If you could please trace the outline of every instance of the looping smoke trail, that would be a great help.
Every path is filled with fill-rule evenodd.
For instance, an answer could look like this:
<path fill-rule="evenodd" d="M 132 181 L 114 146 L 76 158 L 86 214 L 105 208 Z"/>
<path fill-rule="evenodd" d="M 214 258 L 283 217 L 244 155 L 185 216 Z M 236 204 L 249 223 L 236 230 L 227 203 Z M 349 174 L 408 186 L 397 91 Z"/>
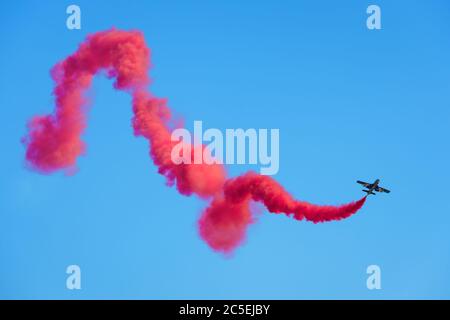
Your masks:
<path fill-rule="evenodd" d="M 360 209 L 365 202 L 365 198 L 355 202 L 341 206 L 319 206 L 294 200 L 274 179 L 251 172 L 239 177 L 227 180 L 224 167 L 217 164 L 189 164 L 175 165 L 171 159 L 172 143 L 169 127 L 171 116 L 166 100 L 152 96 L 147 90 L 150 80 L 147 74 L 150 64 L 150 52 L 141 33 L 137 31 L 122 31 L 113 29 L 89 35 L 75 53 L 53 67 L 51 75 L 56 84 L 54 91 L 56 109 L 53 114 L 33 117 L 28 124 L 28 135 L 21 140 L 27 146 L 26 159 L 33 169 L 43 173 L 51 173 L 57 170 L 70 170 L 75 167 L 77 158 L 85 152 L 85 146 L 80 137 L 86 126 L 86 117 L 84 107 L 87 103 L 84 94 L 91 84 L 93 76 L 102 71 L 106 71 L 107 76 L 115 79 L 114 88 L 129 92 L 132 96 L 133 117 L 132 122 L 135 136 L 142 136 L 148 140 L 151 146 L 150 155 L 160 174 L 165 176 L 169 185 L 176 185 L 178 191 L 184 195 L 194 194 L 205 199 L 212 198 L 210 205 L 203 213 L 199 221 L 199 231 L 201 236 L 214 250 L 229 253 L 244 240 L 247 226 L 254 221 L 250 208 L 250 201 L 262 202 L 271 213 L 283 213 L 298 220 L 306 219 L 315 223 L 346 218 Z"/>
<path fill-rule="evenodd" d="M 202 238 L 216 251 L 230 252 L 244 240 L 247 226 L 253 222 L 249 207 L 250 201 L 262 202 L 269 212 L 278 214 L 283 213 L 298 220 L 304 219 L 316 223 L 328 221 L 345 219 L 355 213 L 364 205 L 366 197 L 354 202 L 340 206 L 321 206 L 294 200 L 288 192 L 272 178 L 249 172 L 239 177 L 226 181 L 223 188 L 223 192 L 214 198 L 210 205 L 204 212 L 199 221 L 199 228 Z"/>

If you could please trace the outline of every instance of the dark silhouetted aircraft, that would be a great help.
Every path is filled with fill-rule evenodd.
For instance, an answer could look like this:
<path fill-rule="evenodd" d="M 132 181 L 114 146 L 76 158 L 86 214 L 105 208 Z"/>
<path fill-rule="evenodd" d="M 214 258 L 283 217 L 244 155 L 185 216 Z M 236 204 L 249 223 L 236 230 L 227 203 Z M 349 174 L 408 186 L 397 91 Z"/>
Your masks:
<path fill-rule="evenodd" d="M 390 193 L 390 190 L 388 190 L 379 186 L 380 180 L 381 179 L 377 179 L 374 183 L 369 183 L 357 180 L 359 181 L 356 182 L 364 186 L 368 190 L 361 190 L 369 195 L 375 195 L 375 193 L 373 191 L 379 192 Z"/>

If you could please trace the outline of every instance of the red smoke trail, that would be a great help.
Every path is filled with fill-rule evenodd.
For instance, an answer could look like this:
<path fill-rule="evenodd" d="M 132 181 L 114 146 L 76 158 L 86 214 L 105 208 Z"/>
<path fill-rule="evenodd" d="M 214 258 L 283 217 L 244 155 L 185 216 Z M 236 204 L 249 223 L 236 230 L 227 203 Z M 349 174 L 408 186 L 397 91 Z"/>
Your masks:
<path fill-rule="evenodd" d="M 290 194 L 278 183 L 273 178 L 250 172 L 236 178 L 227 180 L 223 188 L 223 193 L 215 197 L 210 205 L 204 212 L 199 221 L 199 229 L 202 237 L 216 251 L 230 252 L 244 240 L 247 227 L 252 221 L 252 216 L 249 207 L 249 201 L 262 202 L 270 213 L 283 213 L 298 220 L 306 219 L 315 223 L 345 219 L 358 211 L 365 204 L 366 196 L 356 202 L 340 206 L 321 206 L 294 200 Z"/>
<path fill-rule="evenodd" d="M 56 65 L 50 72 L 56 84 L 54 94 L 56 98 L 56 110 L 54 114 L 33 118 L 29 124 L 29 136 L 23 139 L 27 146 L 26 159 L 37 170 L 46 173 L 75 166 L 77 157 L 86 149 L 80 137 L 86 125 L 86 118 L 82 107 L 86 102 L 83 97 L 84 92 L 88 89 L 95 74 L 102 70 L 106 70 L 109 77 L 115 78 L 114 88 L 132 93 L 134 117 L 132 121 L 135 134 L 143 136 L 151 142 L 151 156 L 160 173 L 166 176 L 170 185 L 176 183 L 178 189 L 182 194 L 189 195 L 194 193 L 202 197 L 207 197 L 219 192 L 225 179 L 225 169 L 219 165 L 175 165 L 171 160 L 172 144 L 167 124 L 170 119 L 170 111 L 167 107 L 166 100 L 154 97 L 145 90 L 150 81 L 147 75 L 150 52 L 145 43 L 143 35 L 139 32 L 127 32 L 116 30 L 95 33 L 88 37 L 75 53 Z"/>
<path fill-rule="evenodd" d="M 83 42 L 75 53 L 53 67 L 51 74 L 56 84 L 54 91 L 56 106 L 54 114 L 34 117 L 28 124 L 29 134 L 22 140 L 27 147 L 26 158 L 28 162 L 34 169 L 44 173 L 49 173 L 61 169 L 69 170 L 75 166 L 77 157 L 85 152 L 85 146 L 81 139 L 81 135 L 86 126 L 86 118 L 83 106 L 87 105 L 83 94 L 90 87 L 93 76 L 103 70 L 107 72 L 108 77 L 115 79 L 114 88 L 128 92 L 132 95 L 134 116 L 132 122 L 135 135 L 145 137 L 151 144 L 150 154 L 160 174 L 165 176 L 169 185 L 175 185 L 181 194 L 188 195 L 195 194 L 203 198 L 212 198 L 211 204 L 203 213 L 199 223 L 200 236 L 215 250 L 229 253 L 244 240 L 247 227 L 252 221 L 249 202 L 253 200 L 263 203 L 270 212 L 291 215 L 298 220 L 306 219 L 315 223 L 346 218 L 360 209 L 365 202 L 365 198 L 353 203 L 340 206 L 319 206 L 294 200 L 276 181 L 271 178 L 253 173 L 249 173 L 234 179 L 227 179 L 223 166 L 216 164 L 174 164 L 171 159 L 172 148 L 176 142 L 172 142 L 169 127 L 171 116 L 166 100 L 154 97 L 146 89 L 150 82 L 148 75 L 150 51 L 146 45 L 142 33 L 135 31 L 129 32 L 112 29 L 108 31 L 96 33 L 90 36 Z"/>

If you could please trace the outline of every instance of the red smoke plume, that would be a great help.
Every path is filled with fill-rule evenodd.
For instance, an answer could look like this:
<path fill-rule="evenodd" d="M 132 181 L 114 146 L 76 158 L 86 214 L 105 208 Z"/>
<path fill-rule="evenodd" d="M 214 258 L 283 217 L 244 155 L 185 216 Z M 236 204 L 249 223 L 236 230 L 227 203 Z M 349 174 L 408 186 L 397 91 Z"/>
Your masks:
<path fill-rule="evenodd" d="M 142 33 L 135 31 L 128 32 L 113 29 L 91 35 L 83 42 L 75 53 L 53 67 L 51 74 L 56 84 L 54 91 L 56 109 L 53 114 L 34 117 L 28 124 L 29 134 L 22 140 L 27 147 L 26 158 L 28 162 L 34 169 L 44 173 L 49 173 L 61 169 L 69 170 L 74 167 L 78 156 L 84 153 L 86 147 L 80 139 L 86 124 L 84 92 L 90 87 L 93 76 L 104 69 L 109 77 L 115 79 L 114 88 L 128 92 L 132 95 L 134 116 L 132 120 L 135 135 L 145 137 L 151 144 L 150 155 L 158 169 L 159 173 L 165 176 L 169 185 L 175 185 L 181 194 L 188 195 L 195 194 L 203 198 L 212 198 L 210 206 L 204 211 L 199 222 L 200 235 L 215 251 L 230 252 L 244 240 L 247 227 L 253 220 L 249 202 L 253 200 L 263 203 L 271 213 L 283 213 L 298 220 L 306 219 L 314 223 L 347 218 L 361 208 L 366 198 L 341 206 L 319 206 L 295 200 L 272 178 L 251 173 L 232 179 L 227 179 L 223 166 L 218 164 L 174 164 L 171 159 L 172 148 L 176 142 L 172 142 L 169 124 L 171 117 L 166 100 L 152 96 L 146 89 L 150 82 L 147 73 L 149 68 L 150 51 L 146 45 Z"/>
<path fill-rule="evenodd" d="M 304 219 L 316 223 L 328 221 L 345 219 L 359 210 L 364 204 L 366 197 L 354 202 L 340 206 L 321 206 L 294 200 L 286 190 L 272 178 L 249 172 L 239 177 L 227 180 L 223 187 L 223 192 L 214 198 L 211 204 L 204 212 L 199 221 L 200 234 L 214 250 L 226 252 L 230 252 L 244 240 L 247 227 L 252 221 L 252 217 L 249 207 L 250 201 L 262 202 L 269 212 L 278 214 L 283 213 L 298 220 Z"/>

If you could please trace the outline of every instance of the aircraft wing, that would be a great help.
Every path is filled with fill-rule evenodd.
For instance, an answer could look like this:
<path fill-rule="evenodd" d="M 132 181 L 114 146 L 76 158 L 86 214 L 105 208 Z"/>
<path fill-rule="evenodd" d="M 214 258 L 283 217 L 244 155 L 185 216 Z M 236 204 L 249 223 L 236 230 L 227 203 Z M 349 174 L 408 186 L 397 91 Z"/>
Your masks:
<path fill-rule="evenodd" d="M 362 185 L 367 188 L 369 188 L 373 185 L 371 184 L 366 182 L 360 181 L 358 179 L 357 183 Z"/>
<path fill-rule="evenodd" d="M 390 193 L 390 190 L 380 187 L 377 187 L 375 191 L 379 192 Z"/>

